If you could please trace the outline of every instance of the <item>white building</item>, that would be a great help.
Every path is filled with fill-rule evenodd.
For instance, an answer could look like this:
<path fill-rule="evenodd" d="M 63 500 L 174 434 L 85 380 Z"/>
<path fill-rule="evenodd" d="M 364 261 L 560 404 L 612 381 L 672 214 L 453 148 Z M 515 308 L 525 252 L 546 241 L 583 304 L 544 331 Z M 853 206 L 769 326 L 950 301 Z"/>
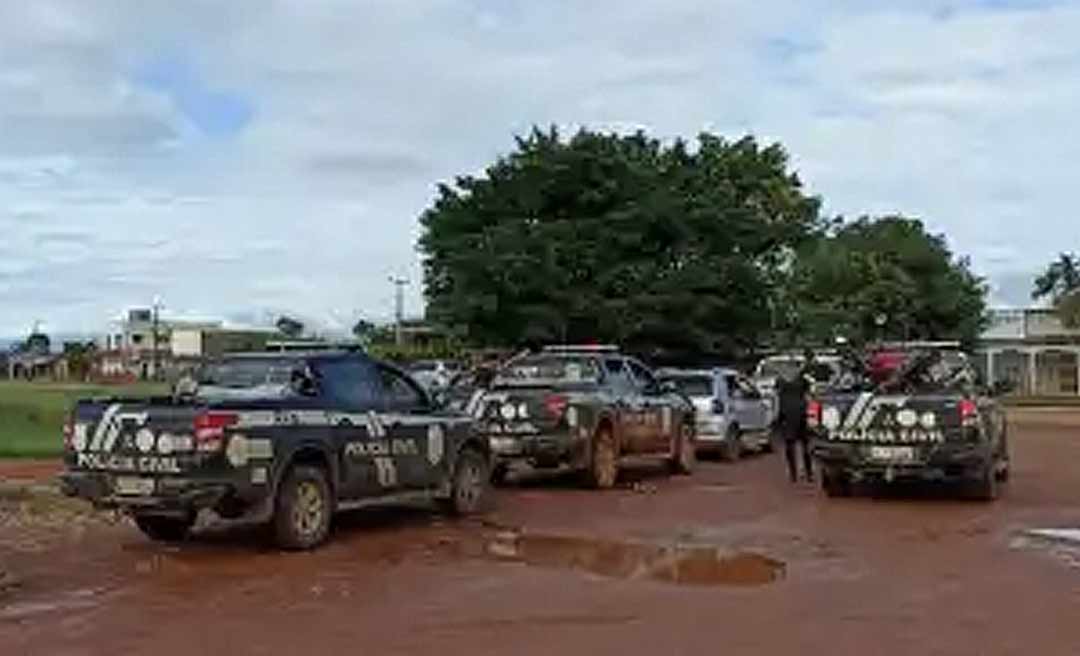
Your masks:
<path fill-rule="evenodd" d="M 1080 396 L 1080 329 L 1066 327 L 1052 309 L 991 310 L 991 324 L 981 337 L 976 360 L 990 385 L 999 380 L 1007 380 L 1013 383 L 1017 394 L 1047 396 Z"/>

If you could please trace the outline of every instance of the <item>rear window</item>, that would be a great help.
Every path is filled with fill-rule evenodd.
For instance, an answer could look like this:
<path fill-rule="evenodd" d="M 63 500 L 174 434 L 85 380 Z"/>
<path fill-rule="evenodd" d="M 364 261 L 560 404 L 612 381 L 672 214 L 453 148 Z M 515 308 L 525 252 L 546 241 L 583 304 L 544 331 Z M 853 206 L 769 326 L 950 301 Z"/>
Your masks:
<path fill-rule="evenodd" d="M 757 372 L 757 376 L 765 378 L 771 378 L 792 379 L 798 375 L 803 365 L 802 360 L 790 359 L 769 359 L 760 363 Z"/>
<path fill-rule="evenodd" d="M 713 381 L 711 377 L 705 376 L 675 376 L 662 379 L 666 382 L 671 381 L 684 395 L 692 397 L 711 397 L 713 394 Z"/>
<path fill-rule="evenodd" d="M 542 355 L 528 357 L 513 361 L 499 371 L 496 382 L 556 381 L 561 382 L 582 382 L 595 381 L 600 378 L 600 371 L 595 359 L 583 357 Z"/>
<path fill-rule="evenodd" d="M 296 360 L 282 359 L 259 359 L 241 360 L 227 360 L 206 365 L 197 372 L 196 381 L 200 386 L 240 389 L 272 385 L 288 385 L 292 374 L 299 364 Z"/>

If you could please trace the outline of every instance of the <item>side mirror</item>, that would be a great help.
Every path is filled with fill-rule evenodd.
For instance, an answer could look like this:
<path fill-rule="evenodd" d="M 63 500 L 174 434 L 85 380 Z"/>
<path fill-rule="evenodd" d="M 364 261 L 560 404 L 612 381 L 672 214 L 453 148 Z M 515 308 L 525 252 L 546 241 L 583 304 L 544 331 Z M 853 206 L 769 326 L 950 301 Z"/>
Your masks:
<path fill-rule="evenodd" d="M 434 391 L 429 394 L 429 404 L 434 409 L 444 409 L 448 404 L 448 396 L 445 390 L 440 389 Z"/>

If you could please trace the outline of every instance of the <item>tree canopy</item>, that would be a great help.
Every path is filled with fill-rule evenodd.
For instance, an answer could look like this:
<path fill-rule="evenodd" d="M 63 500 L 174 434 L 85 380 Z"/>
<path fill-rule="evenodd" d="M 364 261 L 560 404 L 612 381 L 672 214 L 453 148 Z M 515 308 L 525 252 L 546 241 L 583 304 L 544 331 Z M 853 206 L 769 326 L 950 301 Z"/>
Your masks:
<path fill-rule="evenodd" d="M 554 128 L 517 139 L 515 151 L 499 159 L 480 176 L 463 176 L 439 187 L 435 203 L 422 214 L 419 249 L 424 257 L 425 289 L 430 317 L 446 324 L 468 326 L 470 339 L 488 344 L 509 345 L 532 341 L 611 340 L 634 348 L 700 352 L 729 352 L 754 343 L 770 326 L 769 298 L 793 251 L 822 229 L 818 199 L 806 194 L 781 145 L 761 146 L 752 136 L 733 141 L 702 133 L 693 146 L 681 140 L 666 144 L 640 133 L 628 136 L 582 131 L 565 140 Z"/>
<path fill-rule="evenodd" d="M 1071 253 L 1061 253 L 1056 260 L 1050 263 L 1044 273 L 1035 280 L 1032 298 L 1037 300 L 1047 298 L 1051 301 L 1066 325 L 1072 327 L 1080 326 L 1080 258 Z"/>
<path fill-rule="evenodd" d="M 986 322 L 985 282 L 971 271 L 969 262 L 952 254 L 943 236 L 928 234 L 921 221 L 900 216 L 890 216 L 876 219 L 865 217 L 847 224 L 837 223 L 832 231 L 800 251 L 791 270 L 789 326 L 802 336 L 824 341 L 840 335 L 861 341 L 883 337 L 893 339 L 957 339 L 970 343 L 976 339 Z"/>

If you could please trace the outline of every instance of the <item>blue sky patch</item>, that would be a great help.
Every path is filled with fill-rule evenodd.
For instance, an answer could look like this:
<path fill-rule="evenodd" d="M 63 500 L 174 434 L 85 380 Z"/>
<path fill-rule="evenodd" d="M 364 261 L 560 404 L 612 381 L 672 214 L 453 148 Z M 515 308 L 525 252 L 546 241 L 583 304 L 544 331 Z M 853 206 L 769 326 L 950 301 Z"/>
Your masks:
<path fill-rule="evenodd" d="M 201 131 L 208 136 L 222 138 L 231 136 L 241 131 L 253 118 L 254 110 L 251 102 L 238 93 L 210 88 L 206 81 L 192 65 L 187 57 L 175 54 L 154 58 L 136 73 L 135 80 L 139 83 L 169 96 L 184 115 Z"/>

